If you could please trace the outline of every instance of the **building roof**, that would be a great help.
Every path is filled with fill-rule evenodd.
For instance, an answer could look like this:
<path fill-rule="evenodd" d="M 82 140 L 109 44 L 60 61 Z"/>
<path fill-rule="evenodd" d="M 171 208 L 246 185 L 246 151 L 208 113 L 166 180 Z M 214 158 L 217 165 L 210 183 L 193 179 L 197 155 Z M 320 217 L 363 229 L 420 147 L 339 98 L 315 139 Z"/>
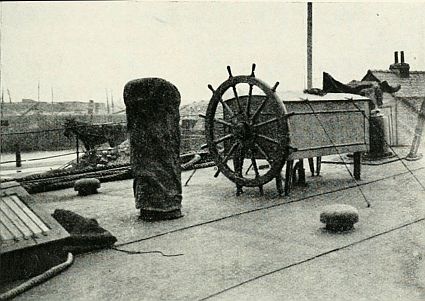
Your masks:
<path fill-rule="evenodd" d="M 189 117 L 197 119 L 199 113 L 205 114 L 206 111 L 209 103 L 209 100 L 200 100 L 202 101 L 197 101 L 184 105 L 180 107 L 180 116 L 183 117 Z"/>
<path fill-rule="evenodd" d="M 412 98 L 425 97 L 425 71 L 409 71 L 409 77 L 400 77 L 399 73 L 394 71 L 386 70 L 369 70 L 365 76 L 362 80 L 375 80 L 381 82 L 386 81 L 392 86 L 401 85 L 401 89 L 393 94 L 397 97 L 408 98 Z"/>

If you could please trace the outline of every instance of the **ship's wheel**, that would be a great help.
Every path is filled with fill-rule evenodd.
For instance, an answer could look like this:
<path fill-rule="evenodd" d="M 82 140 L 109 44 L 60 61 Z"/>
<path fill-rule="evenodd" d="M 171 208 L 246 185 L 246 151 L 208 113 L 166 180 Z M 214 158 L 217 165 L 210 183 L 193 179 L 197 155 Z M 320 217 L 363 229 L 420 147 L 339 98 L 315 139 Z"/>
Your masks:
<path fill-rule="evenodd" d="M 208 85 L 213 94 L 209 103 L 205 117 L 205 123 L 206 139 L 209 150 L 218 168 L 217 176 L 220 172 L 237 184 L 239 193 L 242 186 L 259 187 L 262 193 L 262 186 L 275 178 L 280 178 L 281 171 L 290 152 L 289 142 L 287 114 L 284 104 L 276 94 L 277 82 L 272 88 L 254 76 L 255 64 L 253 64 L 251 75 L 232 76 L 231 67 L 227 67 L 229 77 L 215 91 L 212 86 Z"/>

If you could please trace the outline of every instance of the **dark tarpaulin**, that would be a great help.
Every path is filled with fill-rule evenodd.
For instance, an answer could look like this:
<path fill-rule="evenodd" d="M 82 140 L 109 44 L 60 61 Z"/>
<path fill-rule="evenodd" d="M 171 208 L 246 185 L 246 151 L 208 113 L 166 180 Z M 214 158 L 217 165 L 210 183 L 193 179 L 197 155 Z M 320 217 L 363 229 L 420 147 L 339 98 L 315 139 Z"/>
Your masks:
<path fill-rule="evenodd" d="M 71 236 L 67 238 L 62 248 L 68 252 L 79 253 L 88 252 L 93 250 L 111 247 L 118 240 L 110 232 L 101 227 L 95 219 L 86 218 L 78 214 L 68 210 L 56 209 L 52 215 Z"/>
<path fill-rule="evenodd" d="M 323 86 L 321 90 L 316 88 L 305 90 L 306 93 L 318 95 L 324 95 L 327 93 L 347 93 L 365 96 L 371 99 L 375 107 L 380 107 L 383 103 L 383 92 L 392 93 L 396 92 L 400 89 L 400 85 L 393 87 L 389 85 L 386 81 L 381 82 L 365 81 L 352 81 L 348 84 L 344 84 L 340 82 L 333 78 L 329 73 L 323 72 Z"/>
<path fill-rule="evenodd" d="M 335 79 L 329 74 L 325 72 L 323 74 L 323 86 L 322 90 L 326 93 L 341 93 L 360 94 L 362 90 L 373 87 L 373 84 L 369 82 L 353 81 L 347 84 L 344 84 L 340 82 Z"/>

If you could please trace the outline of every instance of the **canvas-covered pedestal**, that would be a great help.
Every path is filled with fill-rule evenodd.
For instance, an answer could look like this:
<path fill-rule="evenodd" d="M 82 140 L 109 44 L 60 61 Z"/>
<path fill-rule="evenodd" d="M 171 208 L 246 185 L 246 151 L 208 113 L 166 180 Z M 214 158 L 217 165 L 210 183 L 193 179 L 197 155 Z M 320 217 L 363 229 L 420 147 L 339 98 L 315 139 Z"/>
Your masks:
<path fill-rule="evenodd" d="M 131 81 L 127 83 L 124 89 L 124 101 L 126 106 L 127 120 L 127 125 L 130 136 L 131 162 L 134 175 L 133 187 L 135 196 L 136 208 L 140 209 L 140 218 L 147 220 L 156 220 L 176 218 L 181 217 L 182 188 L 181 183 L 181 171 L 179 159 L 180 151 L 180 140 L 179 115 L 180 95 L 178 89 L 170 83 L 162 79 L 156 78 L 145 78 Z"/>

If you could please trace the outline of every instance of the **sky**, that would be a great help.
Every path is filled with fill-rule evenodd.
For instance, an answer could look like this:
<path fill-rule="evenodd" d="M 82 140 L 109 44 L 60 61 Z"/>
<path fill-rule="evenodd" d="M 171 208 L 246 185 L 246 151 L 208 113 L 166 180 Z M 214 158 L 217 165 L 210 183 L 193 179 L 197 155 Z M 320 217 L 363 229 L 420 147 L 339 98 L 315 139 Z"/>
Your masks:
<path fill-rule="evenodd" d="M 161 77 L 171 82 L 179 89 L 183 104 L 211 98 L 211 94 L 206 85 L 211 84 L 216 87 L 229 77 L 225 67 L 230 64 L 234 75 L 250 73 L 252 63 L 257 63 L 256 76 L 272 86 L 276 81 L 280 81 L 280 90 L 303 90 L 306 86 L 306 18 L 307 4 L 303 2 L 209 2 L 147 2 L 139 1 L 75 2 L 1 2 L 1 84 L 5 94 L 8 88 L 14 102 L 27 98 L 38 99 L 38 83 L 40 83 L 40 101 L 51 101 L 53 91 L 54 101 L 90 100 L 106 102 L 106 93 L 113 96 L 116 105 L 122 104 L 123 86 L 132 79 L 148 77 Z M 320 88 L 322 83 L 322 72 L 326 71 L 342 82 L 361 79 L 369 69 L 387 69 L 393 61 L 394 51 L 404 51 L 406 60 L 413 70 L 425 70 L 425 2 L 377 3 L 313 3 L 313 85 Z"/>

